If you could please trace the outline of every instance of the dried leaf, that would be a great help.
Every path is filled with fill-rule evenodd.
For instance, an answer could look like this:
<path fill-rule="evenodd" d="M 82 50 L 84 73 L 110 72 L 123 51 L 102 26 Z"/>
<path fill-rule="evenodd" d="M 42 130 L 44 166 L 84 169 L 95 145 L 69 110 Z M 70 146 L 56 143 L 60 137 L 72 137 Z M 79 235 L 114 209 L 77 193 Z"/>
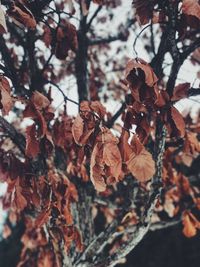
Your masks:
<path fill-rule="evenodd" d="M 24 111 L 23 112 L 23 116 L 25 117 L 29 117 L 33 119 L 39 126 L 38 130 L 37 128 L 38 136 L 39 137 L 44 137 L 47 131 L 47 124 L 46 120 L 42 114 L 42 113 L 38 108 L 37 110 L 35 106 L 31 101 L 26 107 Z"/>
<path fill-rule="evenodd" d="M 184 14 L 194 16 L 198 18 L 199 20 L 200 18 L 200 5 L 199 0 L 183 0 L 182 9 L 182 10 Z"/>
<path fill-rule="evenodd" d="M 36 157 L 39 153 L 40 152 L 39 141 L 37 137 L 36 126 L 35 124 L 32 125 L 27 127 L 26 130 L 26 154 L 27 156 L 32 158 Z"/>
<path fill-rule="evenodd" d="M 104 106 L 98 101 L 91 101 L 90 107 L 92 111 L 93 111 L 99 115 L 101 119 L 102 118 L 105 116 L 106 112 L 106 110 Z"/>
<path fill-rule="evenodd" d="M 86 127 L 84 127 L 84 122 L 80 115 L 77 115 L 76 119 L 75 119 L 73 124 L 72 127 L 72 134 L 76 143 L 79 145 L 85 145 L 87 142 L 91 134 L 93 133 L 94 129 L 88 129 L 86 124 Z"/>
<path fill-rule="evenodd" d="M 184 213 L 182 221 L 183 223 L 184 229 L 183 227 L 183 232 L 185 236 L 189 238 L 195 236 L 197 232 L 197 230 L 195 226 L 195 223 L 192 221 L 190 215 L 189 217 L 189 213 Z"/>
<path fill-rule="evenodd" d="M 49 252 L 43 253 L 43 254 L 38 256 L 37 267 L 54 267 L 54 255 L 51 251 L 47 251 Z"/>
<path fill-rule="evenodd" d="M 177 134 L 178 133 L 180 137 L 184 137 L 185 133 L 185 123 L 182 116 L 178 110 L 174 107 L 171 107 L 171 116 L 176 128 L 175 130 L 177 130 Z"/>
<path fill-rule="evenodd" d="M 144 149 L 144 147 L 137 136 L 135 135 L 133 135 L 133 137 L 131 141 L 131 147 L 135 154 L 138 155 L 139 155 L 142 150 Z"/>
<path fill-rule="evenodd" d="M 35 226 L 38 228 L 42 227 L 44 224 L 48 222 L 51 212 L 51 210 L 49 207 L 46 211 L 45 208 L 37 217 L 35 221 Z"/>
<path fill-rule="evenodd" d="M 103 155 L 103 146 L 101 143 L 97 143 L 94 148 L 92 152 L 91 158 L 90 169 L 90 177 L 92 182 L 94 186 L 97 191 L 102 192 L 106 190 L 106 185 L 105 181 L 103 177 L 104 172 Z"/>
<path fill-rule="evenodd" d="M 61 60 L 64 60 L 68 55 L 69 50 L 76 52 L 78 47 L 78 43 L 76 27 L 74 25 L 67 21 L 62 21 L 62 27 L 60 26 L 57 31 L 57 42 L 55 52 L 56 57 Z"/>
<path fill-rule="evenodd" d="M 155 102 L 155 105 L 159 107 L 163 107 L 164 106 L 168 103 L 170 99 L 168 93 L 164 90 L 155 90 L 156 94 L 156 98 L 157 98 Z"/>
<path fill-rule="evenodd" d="M 22 194 L 22 189 L 20 185 L 19 180 L 21 178 L 18 178 L 16 183 L 15 186 L 15 199 L 14 197 L 15 204 L 17 208 L 19 211 L 23 211 L 24 209 L 27 205 L 27 201 L 23 195 Z"/>
<path fill-rule="evenodd" d="M 127 63 L 126 70 L 126 77 L 127 79 L 130 74 L 131 76 L 131 72 L 135 73 L 136 76 L 136 71 L 139 69 L 144 73 L 145 77 L 145 82 L 149 87 L 153 87 L 156 83 L 158 80 L 158 79 L 150 65 L 143 60 L 139 59 L 135 60 L 131 60 Z"/>
<path fill-rule="evenodd" d="M 119 149 L 117 145 L 119 140 L 115 137 L 114 137 L 110 130 L 104 127 L 101 128 L 101 133 L 97 136 L 96 141 L 97 142 L 93 150 L 91 157 L 91 163 L 90 174 L 91 180 L 95 186 L 96 190 L 101 192 L 106 190 L 106 184 L 112 184 L 118 182 L 121 172 L 122 164 L 122 160 L 121 155 Z"/>
<path fill-rule="evenodd" d="M 173 101 L 177 101 L 184 98 L 188 97 L 188 91 L 190 87 L 190 83 L 184 83 L 177 85 L 174 89 L 172 98 L 170 99 Z"/>
<path fill-rule="evenodd" d="M 129 170 L 132 174 L 134 176 L 141 182 L 145 182 L 152 178 L 155 173 L 155 163 L 151 155 L 140 142 L 138 138 L 137 138 L 135 134 L 134 136 L 131 143 L 132 152 L 129 157 L 129 158 L 126 163 Z"/>
<path fill-rule="evenodd" d="M 108 173 L 111 178 L 114 178 L 114 182 L 118 182 L 121 173 L 122 165 L 122 160 L 120 152 L 117 145 L 114 143 L 106 143 L 103 148 L 103 158 L 105 163 L 107 167 L 109 167 Z"/>
<path fill-rule="evenodd" d="M 145 0 L 133 0 L 133 6 L 135 7 L 136 11 L 137 19 L 140 24 L 143 25 L 147 24 L 152 17 L 153 13 L 153 3 Z"/>
<path fill-rule="evenodd" d="M 152 156 L 144 147 L 141 152 L 138 154 L 132 153 L 128 161 L 127 162 L 127 166 L 130 171 L 134 177 L 135 176 L 140 182 L 145 182 L 151 179 L 155 173 L 155 163 L 152 158 Z"/>
<path fill-rule="evenodd" d="M 190 151 L 193 155 L 196 152 L 200 152 L 200 142 L 197 137 L 197 134 L 192 132 L 188 132 L 186 136 L 186 139 L 189 143 L 190 149 Z"/>
<path fill-rule="evenodd" d="M 40 110 L 44 109 L 50 105 L 50 102 L 47 97 L 44 96 L 44 95 L 37 91 L 34 91 L 34 92 L 31 98 L 32 103 L 35 105 L 36 109 Z"/>
<path fill-rule="evenodd" d="M 75 142 L 80 145 L 80 141 L 81 137 L 83 134 L 84 126 L 84 122 L 80 115 L 78 114 L 73 123 L 72 128 L 72 132 Z"/>
<path fill-rule="evenodd" d="M 122 132 L 120 139 L 119 146 L 120 151 L 122 158 L 123 162 L 129 161 L 128 160 L 132 152 L 132 149 L 128 142 L 129 136 L 129 132 L 123 129 Z"/>
<path fill-rule="evenodd" d="M 32 13 L 31 12 L 25 5 L 18 2 L 17 4 L 13 3 L 11 7 L 10 7 L 8 11 L 8 15 L 12 17 L 15 23 L 19 25 L 20 26 L 24 26 L 31 29 L 35 29 L 36 27 L 36 21 Z"/>

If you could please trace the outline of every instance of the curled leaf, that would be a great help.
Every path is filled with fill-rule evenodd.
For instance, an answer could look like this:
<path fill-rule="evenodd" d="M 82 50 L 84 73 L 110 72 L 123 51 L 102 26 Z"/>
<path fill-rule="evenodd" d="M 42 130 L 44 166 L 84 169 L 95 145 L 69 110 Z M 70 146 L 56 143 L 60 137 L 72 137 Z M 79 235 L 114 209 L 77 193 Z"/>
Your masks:
<path fill-rule="evenodd" d="M 91 134 L 93 133 L 94 129 L 88 129 L 86 124 L 85 128 L 84 125 L 84 121 L 80 115 L 77 115 L 76 119 L 75 119 L 73 124 L 72 127 L 72 134 L 76 143 L 79 145 L 85 145 L 87 142 Z"/>
<path fill-rule="evenodd" d="M 19 3 L 13 3 L 8 11 L 8 15 L 11 16 L 14 21 L 14 22 L 20 26 L 24 26 L 30 29 L 35 29 L 36 27 L 36 21 L 33 15 L 29 9 L 23 4 L 18 2 Z"/>
<path fill-rule="evenodd" d="M 94 148 L 91 156 L 90 171 L 90 177 L 92 182 L 94 186 L 97 191 L 102 192 L 106 190 L 106 184 L 103 176 L 104 174 L 103 154 L 103 147 L 101 143 L 97 143 Z"/>
<path fill-rule="evenodd" d="M 174 88 L 172 99 L 171 97 L 172 102 L 173 101 L 177 101 L 181 99 L 186 98 L 188 95 L 188 91 L 190 87 L 190 83 L 183 83 L 178 85 Z"/>
<path fill-rule="evenodd" d="M 97 143 L 96 143 L 91 156 L 90 174 L 91 180 L 95 187 L 97 191 L 101 192 L 106 190 L 106 185 L 115 183 L 119 181 L 120 173 L 121 175 L 122 162 L 121 155 L 118 146 L 117 147 L 118 140 L 117 138 L 113 136 L 109 129 L 102 127 L 101 131 L 102 131 L 98 136 L 96 140 Z"/>
<path fill-rule="evenodd" d="M 145 83 L 150 87 L 154 86 L 158 80 L 158 79 L 150 65 L 143 60 L 139 59 L 136 60 L 138 61 L 134 60 L 130 60 L 127 65 L 126 68 L 126 77 L 128 78 L 131 73 L 135 75 L 137 75 L 137 73 L 136 73 L 138 69 L 142 71 L 144 73 L 145 79 Z"/>

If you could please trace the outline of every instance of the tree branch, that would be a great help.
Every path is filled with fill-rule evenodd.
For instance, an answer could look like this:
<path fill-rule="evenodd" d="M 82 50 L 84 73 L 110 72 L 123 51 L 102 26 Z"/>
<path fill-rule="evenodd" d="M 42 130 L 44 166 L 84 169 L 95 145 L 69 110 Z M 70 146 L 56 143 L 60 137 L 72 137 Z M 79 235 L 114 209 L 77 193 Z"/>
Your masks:
<path fill-rule="evenodd" d="M 110 36 L 104 38 L 100 38 L 95 40 L 96 39 L 92 40 L 88 40 L 88 45 L 92 46 L 95 45 L 99 45 L 109 43 L 120 40 L 121 41 L 127 41 L 127 29 L 132 25 L 134 21 L 133 20 L 128 18 L 127 21 L 121 30 L 114 35 L 110 35 Z"/>
<path fill-rule="evenodd" d="M 160 196 L 162 185 L 161 181 L 162 167 L 162 163 L 163 155 L 165 148 L 166 130 L 161 123 L 157 123 L 156 144 L 155 150 L 156 172 L 152 182 L 152 188 L 150 192 L 149 199 L 148 203 L 138 225 L 135 228 L 133 232 L 129 234 L 129 238 L 128 241 L 124 242 L 118 250 L 111 255 L 105 257 L 103 251 L 106 245 L 113 241 L 113 237 L 114 238 L 122 219 L 128 210 L 129 207 L 124 207 L 123 211 L 119 215 L 104 231 L 100 233 L 86 249 L 81 256 L 76 264 L 78 266 L 82 263 L 87 263 L 87 267 L 102 266 L 112 267 L 116 265 L 123 258 L 143 239 L 144 235 L 148 232 L 150 225 L 151 221 L 151 217 L 158 198 Z M 128 186 L 129 194 L 132 189 Z"/>
<path fill-rule="evenodd" d="M 124 103 L 126 102 L 122 103 L 121 107 L 119 109 L 112 117 L 106 124 L 107 127 L 110 128 L 114 125 L 115 121 L 119 118 L 125 109 L 126 107 L 126 103 Z"/>
<path fill-rule="evenodd" d="M 105 44 L 110 43 L 112 42 L 121 40 L 122 41 L 126 41 L 127 39 L 127 37 L 122 33 L 118 33 L 117 35 L 113 36 L 109 36 L 105 38 L 101 38 L 94 40 L 90 40 L 88 41 L 88 45 L 91 46 Z"/>
<path fill-rule="evenodd" d="M 87 30 L 88 31 L 93 21 L 96 17 L 99 12 L 101 11 L 102 7 L 102 5 L 99 5 L 94 13 L 87 24 L 87 28 L 86 26 Z"/>
<path fill-rule="evenodd" d="M 23 154 L 25 153 L 25 149 L 26 145 L 25 137 L 21 134 L 17 132 L 15 128 L 2 117 L 0 115 L 0 126 L 3 130 L 4 131 L 8 134 L 10 138 L 13 142 L 13 143 L 17 145 L 17 146 Z"/>

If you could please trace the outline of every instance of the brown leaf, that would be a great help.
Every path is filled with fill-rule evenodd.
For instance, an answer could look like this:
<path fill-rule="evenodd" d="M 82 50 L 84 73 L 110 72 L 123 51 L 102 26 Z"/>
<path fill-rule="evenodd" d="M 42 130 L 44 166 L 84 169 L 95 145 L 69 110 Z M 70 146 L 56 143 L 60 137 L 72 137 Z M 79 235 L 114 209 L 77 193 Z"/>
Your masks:
<path fill-rule="evenodd" d="M 155 173 L 155 163 L 151 155 L 140 142 L 138 138 L 137 138 L 135 134 L 134 136 L 131 143 L 132 152 L 129 157 L 129 158 L 126 163 L 129 170 L 132 174 L 134 176 L 141 182 L 145 182 L 152 178 Z"/>
<path fill-rule="evenodd" d="M 168 94 L 165 90 L 161 90 L 157 89 L 159 90 L 155 90 L 156 94 L 156 98 L 157 98 L 155 102 L 155 105 L 158 107 L 162 107 L 166 105 L 169 101 L 170 99 Z"/>
<path fill-rule="evenodd" d="M 43 37 L 43 42 L 45 43 L 46 47 L 48 47 L 49 48 L 52 42 L 52 34 L 50 28 L 45 25 L 43 29 L 44 30 Z"/>
<path fill-rule="evenodd" d="M 139 69 L 142 70 L 145 76 L 145 82 L 149 87 L 153 87 L 156 83 L 158 80 L 158 79 L 150 65 L 143 60 L 141 59 L 137 59 L 137 61 L 135 60 L 131 60 L 127 63 L 126 70 L 126 76 L 127 78 L 132 71 L 136 72 L 138 68 Z"/>
<path fill-rule="evenodd" d="M 136 133 L 140 141 L 145 145 L 148 140 L 148 138 L 150 134 L 150 127 L 148 119 L 146 115 L 144 115 L 140 117 L 139 118 L 138 124 L 136 129 Z"/>
<path fill-rule="evenodd" d="M 62 21 L 62 27 L 60 26 L 57 31 L 57 40 L 55 52 L 56 57 L 61 60 L 64 60 L 68 55 L 69 50 L 76 52 L 76 51 L 78 47 L 78 43 L 76 27 L 74 25 L 67 21 Z"/>
<path fill-rule="evenodd" d="M 44 109 L 50 105 L 50 102 L 47 97 L 44 96 L 44 95 L 37 91 L 34 91 L 34 92 L 31 98 L 32 103 L 33 103 L 38 110 L 40 110 Z"/>
<path fill-rule="evenodd" d="M 52 267 L 56 266 L 54 264 L 54 255 L 51 251 L 47 251 L 49 252 L 43 253 L 41 256 L 40 253 L 37 259 L 37 267 Z"/>
<path fill-rule="evenodd" d="M 65 218 L 67 225 L 73 225 L 73 216 L 72 216 L 70 203 L 71 202 L 67 201 L 63 208 L 63 214 Z"/>
<path fill-rule="evenodd" d="M 109 167 L 108 173 L 111 178 L 114 178 L 114 182 L 118 182 L 121 173 L 122 165 L 122 160 L 120 152 L 117 145 L 114 143 L 106 143 L 103 148 L 103 158 L 105 163 L 107 167 Z"/>
<path fill-rule="evenodd" d="M 152 17 L 153 13 L 153 3 L 145 0 L 133 0 L 133 6 L 135 7 L 136 11 L 137 18 L 138 22 L 142 25 L 147 24 Z"/>
<path fill-rule="evenodd" d="M 101 131 L 98 136 L 97 135 L 96 142 L 97 142 L 93 150 L 91 157 L 91 163 L 90 174 L 91 180 L 95 186 L 96 190 L 101 192 L 106 190 L 106 184 L 112 184 L 118 182 L 120 177 L 122 166 L 122 160 L 121 155 L 119 149 L 117 145 L 119 140 L 115 137 L 114 137 L 110 130 L 105 127 L 101 127 Z"/>
<path fill-rule="evenodd" d="M 186 140 L 189 142 L 190 150 L 190 151 L 193 155 L 196 152 L 200 152 L 200 141 L 199 141 L 197 136 L 198 136 L 197 134 L 192 132 L 188 132 L 186 136 Z"/>
<path fill-rule="evenodd" d="M 97 135 L 96 141 L 101 142 L 104 144 L 108 143 L 112 143 L 117 144 L 118 142 L 118 138 L 113 135 L 111 131 L 107 128 L 105 127 L 101 127 L 101 131 L 98 136 Z"/>
<path fill-rule="evenodd" d="M 5 77 L 1 76 L 0 77 L 0 108 L 2 108 L 2 111 L 4 115 L 7 115 L 11 109 L 13 105 L 13 102 L 11 97 L 10 94 L 11 91 L 10 86 L 8 81 Z"/>
<path fill-rule="evenodd" d="M 100 117 L 101 118 L 103 118 L 105 116 L 106 112 L 106 110 L 104 106 L 98 101 L 91 101 L 90 107 L 92 111 L 96 112 Z"/>
<path fill-rule="evenodd" d="M 135 135 L 133 135 L 133 137 L 131 141 L 131 147 L 132 149 L 136 155 L 140 154 L 141 150 L 142 151 L 144 147 L 137 136 Z"/>
<path fill-rule="evenodd" d="M 96 144 L 92 152 L 91 158 L 90 169 L 90 177 L 92 182 L 94 186 L 97 191 L 102 192 L 106 190 L 106 185 L 105 181 L 103 177 L 104 173 L 103 154 L 103 145 L 100 143 L 96 143 Z"/>
<path fill-rule="evenodd" d="M 27 127 L 26 130 L 26 155 L 29 157 L 33 158 L 37 156 L 40 151 L 39 142 L 38 137 L 37 139 L 36 126 L 35 124 L 32 125 Z"/>
<path fill-rule="evenodd" d="M 183 215 L 182 221 L 183 223 L 184 229 L 183 227 L 183 232 L 185 236 L 189 238 L 195 236 L 197 232 L 196 225 L 194 221 L 192 219 L 190 215 L 190 213 L 185 212 Z"/>
<path fill-rule="evenodd" d="M 37 124 L 38 122 L 39 127 L 37 131 L 38 133 L 38 137 L 44 137 L 47 131 L 47 124 L 46 120 L 42 114 L 42 112 L 38 109 L 35 106 L 32 102 L 28 102 L 30 103 L 28 104 L 23 112 L 23 116 L 25 117 L 29 117 L 33 119 Z"/>
<path fill-rule="evenodd" d="M 120 151 L 122 158 L 123 162 L 126 162 L 129 158 L 132 152 L 132 149 L 128 142 L 128 140 L 130 136 L 129 137 L 129 132 L 123 129 L 122 132 L 120 139 L 119 146 Z"/>
<path fill-rule="evenodd" d="M 178 110 L 174 107 L 171 107 L 171 116 L 176 128 L 177 132 L 178 133 L 180 137 L 184 137 L 185 133 L 185 123 L 182 116 Z"/>
<path fill-rule="evenodd" d="M 49 207 L 47 210 L 43 210 L 37 217 L 35 221 L 35 226 L 38 228 L 42 227 L 44 224 L 48 222 L 51 212 L 51 210 Z"/>
<path fill-rule="evenodd" d="M 4 12 L 1 5 L 0 6 L 0 33 L 2 34 L 7 32 L 7 25 L 6 24 Z"/>
<path fill-rule="evenodd" d="M 73 124 L 72 127 L 72 134 L 76 143 L 79 145 L 85 145 L 87 142 L 91 134 L 93 133 L 94 129 L 87 129 L 87 124 L 85 128 L 84 126 L 84 122 L 80 115 L 77 115 L 76 119 L 75 119 Z"/>
<path fill-rule="evenodd" d="M 150 65 L 145 62 L 145 61 L 141 59 L 136 59 L 138 60 L 130 60 L 127 65 L 126 68 L 126 79 L 128 86 L 129 89 L 130 87 L 132 98 L 136 101 L 145 104 L 149 104 L 147 105 L 154 103 L 156 99 L 157 87 L 157 83 L 158 79 Z"/>
<path fill-rule="evenodd" d="M 177 101 L 184 98 L 188 97 L 188 91 L 190 87 L 190 83 L 184 83 L 177 85 L 174 89 L 172 98 L 170 99 L 173 101 Z"/>
<path fill-rule="evenodd" d="M 145 182 L 151 179 L 155 173 L 155 163 L 152 158 L 152 156 L 144 147 L 143 150 L 138 154 L 132 153 L 128 161 L 127 162 L 127 166 L 130 171 L 134 177 L 135 176 L 140 182 Z"/>
<path fill-rule="evenodd" d="M 84 126 L 84 122 L 80 115 L 78 114 L 73 123 L 72 128 L 72 132 L 75 142 L 80 145 L 80 141 L 81 137 L 83 134 Z"/>
<path fill-rule="evenodd" d="M 64 149 L 64 150 L 68 147 L 73 143 L 72 128 L 72 119 L 66 115 L 64 115 L 63 117 L 62 115 L 62 120 L 60 121 L 57 119 L 54 124 L 53 127 L 53 140 L 55 145 Z M 63 130 L 64 128 L 64 132 Z"/>
<path fill-rule="evenodd" d="M 80 104 L 80 110 L 83 112 L 91 112 L 90 105 L 91 104 L 87 101 L 82 101 Z"/>
<path fill-rule="evenodd" d="M 27 201 L 23 195 L 22 194 L 22 189 L 19 183 L 19 178 L 18 178 L 16 183 L 15 186 L 15 199 L 14 197 L 15 204 L 17 208 L 19 211 L 23 211 L 24 209 L 27 205 Z"/>
<path fill-rule="evenodd" d="M 182 10 L 184 14 L 194 16 L 198 18 L 199 20 L 200 18 L 200 5 L 199 0 L 183 0 L 182 9 Z"/>
<path fill-rule="evenodd" d="M 31 29 L 35 29 L 36 27 L 36 21 L 32 13 L 31 12 L 25 5 L 18 2 L 17 4 L 13 3 L 11 7 L 10 7 L 8 11 L 8 15 L 12 17 L 15 23 L 20 26 L 24 26 Z"/>

